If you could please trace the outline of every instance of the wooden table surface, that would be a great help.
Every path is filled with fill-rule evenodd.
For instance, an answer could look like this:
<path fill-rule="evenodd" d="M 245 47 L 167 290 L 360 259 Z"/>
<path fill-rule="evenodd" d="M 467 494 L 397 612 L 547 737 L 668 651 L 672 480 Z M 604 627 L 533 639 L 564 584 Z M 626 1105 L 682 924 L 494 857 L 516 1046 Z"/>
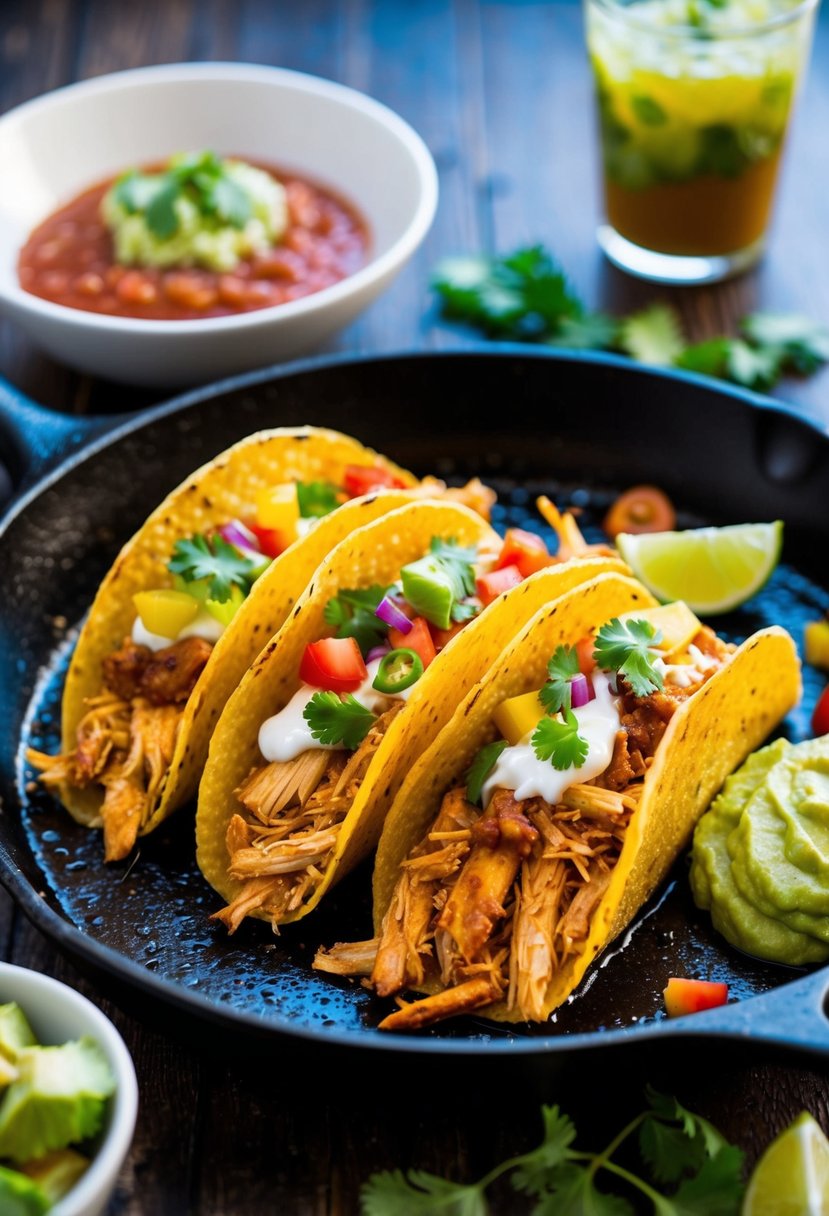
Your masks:
<path fill-rule="evenodd" d="M 343 81 L 386 102 L 416 126 L 434 153 L 442 183 L 438 218 L 422 250 L 384 298 L 331 344 L 331 349 L 376 351 L 459 346 L 470 338 L 437 319 L 426 288 L 430 267 L 443 254 L 543 241 L 556 252 L 589 305 L 623 313 L 658 297 L 675 303 L 692 338 L 731 331 L 740 317 L 758 307 L 829 319 L 829 139 L 829 13 L 819 24 L 813 63 L 790 144 L 768 258 L 754 274 L 717 287 L 668 291 L 630 280 L 604 262 L 595 245 L 597 173 L 589 81 L 577 4 L 463 0 L 305 0 L 304 4 L 262 0 L 145 0 L 140 4 L 51 0 L 7 0 L 0 12 L 0 112 L 56 86 L 126 67 L 189 59 L 231 59 L 282 65 Z M 67 980 L 112 1014 L 134 1055 L 142 1093 L 136 1140 L 109 1211 L 137 1216 L 267 1216 L 357 1212 L 359 1184 L 373 1169 L 415 1165 L 461 1178 L 479 1177 L 500 1157 L 530 1146 L 539 1136 L 538 1100 L 557 1101 L 575 1116 L 587 1142 L 621 1126 L 649 1080 L 711 1118 L 753 1157 L 804 1106 L 829 1129 L 827 1070 L 803 1058 L 699 1047 L 633 1056 L 629 1053 L 566 1069 L 556 1081 L 487 1102 L 486 1086 L 453 1094 L 450 1063 L 442 1092 L 426 1094 L 375 1074 L 338 1084 L 338 1076 L 299 1075 L 286 1057 L 235 1066 L 112 1007 L 0 896 L 0 955 Z M 0 325 L 0 373 L 35 399 L 62 411 L 105 412 L 141 407 L 163 397 L 81 377 L 46 360 L 10 323 Z M 829 424 L 829 372 L 805 382 L 786 382 L 777 393 Z M 507 1190 L 494 1198 L 495 1213 L 518 1210 Z"/>

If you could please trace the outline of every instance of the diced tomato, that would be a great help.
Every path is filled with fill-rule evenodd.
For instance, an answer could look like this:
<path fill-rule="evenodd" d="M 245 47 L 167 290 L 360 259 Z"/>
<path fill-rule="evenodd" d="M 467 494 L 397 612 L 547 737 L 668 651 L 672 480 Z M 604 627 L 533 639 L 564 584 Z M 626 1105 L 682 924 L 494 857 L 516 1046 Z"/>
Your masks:
<path fill-rule="evenodd" d="M 676 515 L 670 499 L 658 488 L 646 484 L 632 488 L 621 495 L 612 506 L 603 522 L 604 530 L 612 540 L 621 532 L 638 534 L 673 530 L 676 523 Z"/>
<path fill-rule="evenodd" d="M 516 565 L 524 579 L 550 564 L 553 560 L 543 540 L 533 533 L 513 527 L 506 532 L 500 556 L 495 567 L 498 570 L 512 565 Z"/>
<path fill-rule="evenodd" d="M 816 704 L 812 719 L 812 727 L 815 737 L 829 734 L 829 685 L 827 685 Z"/>
<path fill-rule="evenodd" d="M 520 584 L 524 580 L 518 566 L 513 564 L 492 571 L 479 577 L 476 581 L 477 594 L 485 607 L 501 594 Z"/>
<path fill-rule="evenodd" d="M 350 497 L 358 497 L 380 488 L 405 488 L 405 483 L 387 470 L 378 466 L 347 465 L 345 470 L 344 477 L 344 487 Z"/>
<path fill-rule="evenodd" d="M 422 617 L 416 617 L 412 622 L 412 629 L 405 634 L 393 628 L 389 629 L 388 640 L 393 648 L 407 648 L 413 650 L 420 658 L 425 669 L 435 659 L 437 651 L 430 630 L 428 622 Z"/>
<path fill-rule="evenodd" d="M 724 1005 L 728 999 L 728 987 L 726 983 L 671 977 L 663 993 L 665 1005 L 669 1017 L 681 1016 Z"/>
<path fill-rule="evenodd" d="M 250 519 L 245 519 L 245 524 L 256 537 L 262 552 L 266 555 L 273 558 L 277 557 L 288 547 L 289 541 L 277 530 L 262 527 Z"/>
<path fill-rule="evenodd" d="M 596 662 L 593 657 L 593 653 L 595 646 L 595 640 L 591 634 L 579 640 L 576 644 L 576 650 L 579 668 L 581 673 L 588 676 L 595 670 Z"/>
<path fill-rule="evenodd" d="M 354 692 L 367 677 L 367 669 L 356 640 L 351 637 L 342 639 L 326 638 L 307 645 L 300 666 L 300 678 L 306 683 L 322 689 L 338 692 Z"/>

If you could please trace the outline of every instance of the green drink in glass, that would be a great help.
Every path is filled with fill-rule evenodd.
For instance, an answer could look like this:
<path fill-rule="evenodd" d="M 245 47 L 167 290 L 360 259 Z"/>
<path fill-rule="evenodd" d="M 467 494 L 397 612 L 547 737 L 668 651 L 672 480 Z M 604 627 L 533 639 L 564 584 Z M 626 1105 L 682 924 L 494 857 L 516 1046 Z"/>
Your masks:
<path fill-rule="evenodd" d="M 595 75 L 600 123 L 607 223 L 599 229 L 599 241 L 612 262 L 644 278 L 683 283 L 716 281 L 748 268 L 761 257 L 785 137 L 798 85 L 805 73 L 817 0 L 586 0 L 587 43 Z"/>

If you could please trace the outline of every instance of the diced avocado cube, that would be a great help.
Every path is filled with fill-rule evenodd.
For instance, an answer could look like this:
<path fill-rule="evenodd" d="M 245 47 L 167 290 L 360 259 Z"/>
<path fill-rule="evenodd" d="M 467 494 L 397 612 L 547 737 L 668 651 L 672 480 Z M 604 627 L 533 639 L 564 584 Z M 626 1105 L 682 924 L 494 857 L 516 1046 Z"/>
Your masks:
<path fill-rule="evenodd" d="M 23 1163 L 92 1136 L 98 1131 L 103 1120 L 105 1101 L 114 1091 L 115 1081 L 105 1056 L 93 1039 L 86 1037 L 60 1046 L 23 1048 L 16 1061 L 20 1076 L 7 1089 L 0 1104 L 0 1157 Z"/>
<path fill-rule="evenodd" d="M 37 1045 L 37 1040 L 25 1015 L 16 1002 L 0 1005 L 0 1052 L 8 1060 L 14 1063 L 18 1052 L 23 1048 Z"/>
<path fill-rule="evenodd" d="M 0 1211 L 5 1216 L 40 1216 L 48 1211 L 52 1205 L 50 1200 L 35 1181 L 16 1171 L 0 1165 Z"/>
<path fill-rule="evenodd" d="M 90 1160 L 70 1147 L 31 1161 L 21 1167 L 21 1172 L 39 1187 L 51 1204 L 56 1203 L 72 1189 L 89 1167 Z"/>

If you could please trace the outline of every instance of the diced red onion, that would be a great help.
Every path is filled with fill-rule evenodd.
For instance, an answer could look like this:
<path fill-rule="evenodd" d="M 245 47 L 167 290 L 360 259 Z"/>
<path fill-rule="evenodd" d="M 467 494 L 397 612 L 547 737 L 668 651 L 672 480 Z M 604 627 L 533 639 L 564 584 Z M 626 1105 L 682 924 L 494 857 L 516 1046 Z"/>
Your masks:
<path fill-rule="evenodd" d="M 570 679 L 571 695 L 571 707 L 574 709 L 582 707 L 589 703 L 594 697 L 594 693 L 589 681 L 584 674 L 580 673 Z"/>
<path fill-rule="evenodd" d="M 375 615 L 386 624 L 404 634 L 408 634 L 412 628 L 412 622 L 389 597 L 385 596 L 381 601 L 376 610 Z"/>
<path fill-rule="evenodd" d="M 256 554 L 262 554 L 256 535 L 238 519 L 233 519 L 220 529 L 220 534 L 225 541 L 243 551 L 252 551 Z"/>
<path fill-rule="evenodd" d="M 384 644 L 372 648 L 368 653 L 366 657 L 366 662 L 368 663 L 383 657 L 390 652 L 391 648 L 388 644 Z"/>

